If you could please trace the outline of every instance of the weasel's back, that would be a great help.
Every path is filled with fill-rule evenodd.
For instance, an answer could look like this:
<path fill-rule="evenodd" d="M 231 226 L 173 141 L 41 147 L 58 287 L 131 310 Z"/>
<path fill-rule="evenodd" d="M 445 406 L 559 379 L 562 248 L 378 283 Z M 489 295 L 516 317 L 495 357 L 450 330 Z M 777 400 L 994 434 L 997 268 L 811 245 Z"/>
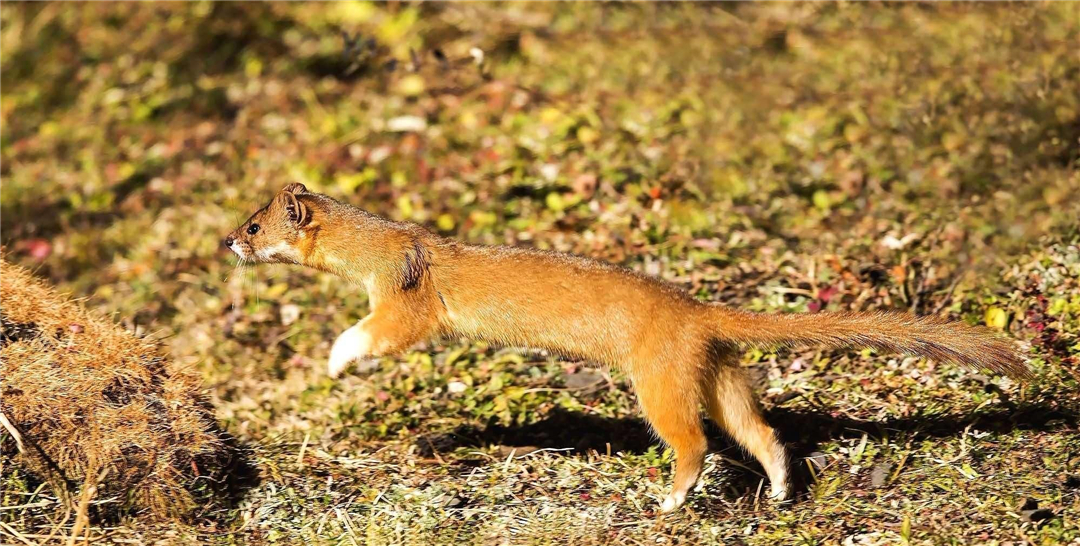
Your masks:
<path fill-rule="evenodd" d="M 446 305 L 448 328 L 462 334 L 496 340 L 504 344 L 540 347 L 612 364 L 619 363 L 644 336 L 669 336 L 674 332 L 656 331 L 657 327 L 670 330 L 686 323 L 687 313 L 699 311 L 702 306 L 683 290 L 662 281 L 608 263 L 572 255 L 511 247 L 486 247 L 466 245 L 454 245 L 435 252 L 432 271 L 436 287 Z"/>

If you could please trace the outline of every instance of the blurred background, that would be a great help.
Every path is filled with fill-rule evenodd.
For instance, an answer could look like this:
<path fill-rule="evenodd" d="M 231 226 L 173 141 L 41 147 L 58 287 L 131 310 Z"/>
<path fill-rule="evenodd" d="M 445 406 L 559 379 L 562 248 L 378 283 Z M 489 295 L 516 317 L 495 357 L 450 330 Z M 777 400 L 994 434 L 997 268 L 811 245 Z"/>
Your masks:
<path fill-rule="evenodd" d="M 2 82 L 0 149 L 0 235 L 8 259 L 26 266 L 137 332 L 163 340 L 177 361 L 202 373 L 225 427 L 253 450 L 262 481 L 240 506 L 212 507 L 180 536 L 204 536 L 224 529 L 250 540 L 335 540 L 366 535 L 369 541 L 493 539 L 612 541 L 717 539 L 737 533 L 750 543 L 947 539 L 968 543 L 1001 534 L 1031 541 L 1076 539 L 1077 492 L 1066 485 L 1076 451 L 1076 320 L 1080 315 L 1076 237 L 1080 215 L 1080 4 L 705 4 L 33 3 L 6 2 L 0 7 Z M 333 277 L 283 265 L 241 269 L 219 240 L 292 181 L 388 217 L 475 243 L 524 245 L 594 256 L 663 277 L 705 298 L 765 311 L 901 309 L 986 324 L 1030 341 L 1043 378 L 1029 389 L 935 363 L 865 352 L 748 352 L 771 419 L 809 462 L 807 501 L 785 511 L 761 512 L 755 466 L 717 435 L 716 465 L 688 512 L 655 528 L 647 517 L 670 469 L 670 454 L 652 445 L 622 375 L 543 355 L 451 339 L 434 343 L 337 383 L 323 377 L 324 361 L 333 337 L 367 312 L 365 294 Z M 966 428 L 1016 422 L 1015 398 L 1027 401 L 1026 423 L 973 440 Z M 1012 516 L 1028 497 L 1053 506 L 1055 519 L 1033 522 Z M 6 519 L 31 530 L 45 517 L 30 509 L 3 512 Z M 962 449 L 986 450 L 940 469 L 933 458 Z M 15 470 L 4 468 L 5 490 L 33 487 Z M 543 451 L 519 462 L 512 453 L 574 447 L 576 456 Z M 125 528 L 152 537 L 155 530 L 132 519 Z"/>

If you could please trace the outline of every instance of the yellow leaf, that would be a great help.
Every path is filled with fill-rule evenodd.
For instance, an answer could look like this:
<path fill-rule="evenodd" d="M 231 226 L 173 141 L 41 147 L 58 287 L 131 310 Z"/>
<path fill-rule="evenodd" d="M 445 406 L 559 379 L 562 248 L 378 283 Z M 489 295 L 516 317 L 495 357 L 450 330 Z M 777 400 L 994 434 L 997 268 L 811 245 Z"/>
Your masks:
<path fill-rule="evenodd" d="M 1000 330 L 1004 329 L 1008 322 L 1008 314 L 1002 309 L 998 307 L 991 307 L 986 310 L 984 318 L 985 323 L 988 327 Z"/>
<path fill-rule="evenodd" d="M 496 223 L 498 219 L 494 213 L 488 212 L 484 212 L 477 210 L 473 210 L 470 214 L 470 218 L 476 227 L 480 227 L 481 228 L 490 226 Z"/>
<path fill-rule="evenodd" d="M 447 354 L 445 359 L 444 366 L 451 366 L 466 352 L 467 348 L 463 347 L 452 351 Z"/>
<path fill-rule="evenodd" d="M 827 191 L 818 189 L 813 195 L 812 200 L 815 206 L 822 211 L 829 211 L 831 204 L 831 197 Z"/>
<path fill-rule="evenodd" d="M 563 113 L 552 107 L 547 107 L 542 110 L 539 117 L 541 122 L 547 125 L 552 125 L 559 121 L 563 118 Z"/>
<path fill-rule="evenodd" d="M 413 74 L 403 78 L 397 82 L 396 88 L 399 93 L 409 96 L 415 96 L 421 94 L 425 88 L 425 81 L 420 75 Z"/>
<path fill-rule="evenodd" d="M 980 476 L 968 463 L 964 463 L 961 467 L 960 471 L 966 478 L 971 479 L 976 478 Z"/>
<path fill-rule="evenodd" d="M 288 289 L 288 285 L 284 283 L 275 283 L 269 287 L 269 288 L 266 292 L 264 297 L 268 299 L 274 299 L 284 294 Z"/>
<path fill-rule="evenodd" d="M 246 60 L 244 67 L 245 75 L 249 78 L 255 78 L 261 75 L 263 70 L 264 65 L 260 59 L 252 57 Z"/>
<path fill-rule="evenodd" d="M 480 119 L 473 111 L 464 111 L 459 117 L 459 123 L 466 129 L 477 129 L 480 125 Z"/>
<path fill-rule="evenodd" d="M 599 139 L 600 135 L 599 132 L 592 128 L 587 126 L 582 126 L 577 129 L 577 137 L 580 142 L 587 144 L 594 142 Z"/>
<path fill-rule="evenodd" d="M 351 2 L 341 2 L 335 3 L 335 9 L 330 14 L 329 19 L 347 23 L 362 23 L 371 19 L 377 12 L 376 8 L 369 2 L 349 1 Z"/>
<path fill-rule="evenodd" d="M 408 195 L 403 195 L 398 198 L 397 203 L 398 208 L 400 211 L 403 218 L 408 219 L 412 217 L 414 212 L 414 208 L 411 200 Z"/>
<path fill-rule="evenodd" d="M 545 199 L 546 204 L 548 208 L 558 212 L 560 212 L 566 208 L 566 204 L 562 198 L 562 195 L 558 193 L 552 192 L 547 195 Z"/>

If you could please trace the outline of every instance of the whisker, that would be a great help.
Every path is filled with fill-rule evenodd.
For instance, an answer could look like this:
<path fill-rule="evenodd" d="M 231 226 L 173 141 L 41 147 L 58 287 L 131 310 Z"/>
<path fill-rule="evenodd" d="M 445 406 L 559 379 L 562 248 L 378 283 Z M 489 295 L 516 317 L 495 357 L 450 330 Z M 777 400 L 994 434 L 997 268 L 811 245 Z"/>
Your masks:
<path fill-rule="evenodd" d="M 241 258 L 240 263 L 242 274 L 242 279 L 240 295 L 238 302 L 242 308 L 244 304 L 244 299 L 249 291 L 249 287 L 251 284 L 251 272 L 246 258 Z"/>
<path fill-rule="evenodd" d="M 260 291 L 259 289 L 260 281 L 258 273 L 258 267 L 254 267 L 252 268 L 254 275 L 255 284 L 256 306 L 256 310 L 260 304 Z"/>
<path fill-rule="evenodd" d="M 253 293 L 255 288 L 253 279 L 255 274 L 252 268 L 245 267 L 244 278 L 244 284 L 243 282 L 244 290 L 244 304 L 246 307 L 247 296 L 252 293 Z"/>
<path fill-rule="evenodd" d="M 225 282 L 227 284 L 229 280 L 235 276 L 237 272 L 240 268 L 242 259 L 238 258 L 233 268 L 226 277 Z M 230 310 L 234 310 L 236 307 L 236 298 L 232 296 L 229 290 L 228 286 L 225 287 L 227 293 L 230 293 Z"/>
<path fill-rule="evenodd" d="M 227 284 L 232 276 L 236 273 L 237 269 L 241 266 L 242 258 L 238 258 L 235 264 L 233 269 L 229 271 L 223 280 L 223 283 Z"/>

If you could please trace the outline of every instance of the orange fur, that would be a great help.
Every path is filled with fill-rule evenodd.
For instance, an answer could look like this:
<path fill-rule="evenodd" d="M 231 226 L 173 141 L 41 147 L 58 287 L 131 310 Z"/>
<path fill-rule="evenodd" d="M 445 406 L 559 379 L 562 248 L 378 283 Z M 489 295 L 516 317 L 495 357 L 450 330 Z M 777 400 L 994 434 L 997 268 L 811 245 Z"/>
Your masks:
<path fill-rule="evenodd" d="M 335 376 L 351 359 L 394 354 L 426 338 L 443 335 L 462 335 L 506 345 L 540 348 L 602 364 L 622 367 L 628 372 L 648 421 L 676 453 L 677 465 L 673 488 L 661 509 L 668 512 L 680 506 L 698 478 L 707 447 L 699 412 L 703 405 L 711 418 L 762 463 L 772 483 L 772 496 L 782 499 L 788 495 L 786 455 L 772 428 L 766 423 L 738 362 L 739 346 L 811 343 L 833 347 L 856 346 L 903 352 L 1023 377 L 1029 373 L 1025 361 L 1011 344 L 986 330 L 925 317 L 893 313 L 822 313 L 810 315 L 770 315 L 749 313 L 699 301 L 674 285 L 611 264 L 569 255 L 510 247 L 475 246 L 440 237 L 416 225 L 389 221 L 293 184 L 230 235 L 225 243 L 242 257 L 257 261 L 295 263 L 331 272 L 364 285 L 371 300 L 371 314 L 339 338 L 332 351 L 330 370 Z"/>

